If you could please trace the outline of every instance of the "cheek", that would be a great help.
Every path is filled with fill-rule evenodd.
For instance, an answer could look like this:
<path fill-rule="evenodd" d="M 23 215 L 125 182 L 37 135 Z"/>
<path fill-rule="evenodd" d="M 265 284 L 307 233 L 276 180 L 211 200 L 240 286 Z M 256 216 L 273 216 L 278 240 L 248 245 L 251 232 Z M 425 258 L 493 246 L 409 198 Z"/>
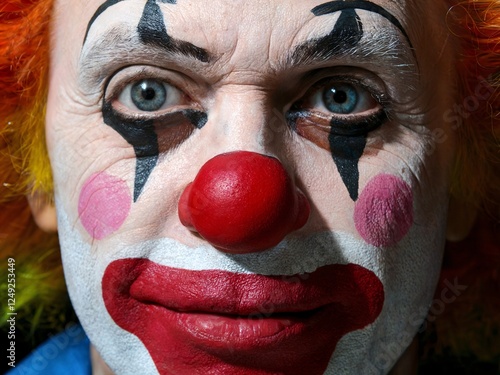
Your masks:
<path fill-rule="evenodd" d="M 100 172 L 92 175 L 84 184 L 79 197 L 78 209 L 80 221 L 88 233 L 95 239 L 99 240 L 106 237 L 119 229 L 127 217 L 131 207 L 131 194 L 125 181 L 104 172 Z"/>
<path fill-rule="evenodd" d="M 382 174 L 375 177 L 368 183 L 357 201 L 354 212 L 354 220 L 357 231 L 366 242 L 377 247 L 387 247 L 395 245 L 406 235 L 413 223 L 413 196 L 411 188 L 408 184 L 399 178 L 388 174 Z"/>

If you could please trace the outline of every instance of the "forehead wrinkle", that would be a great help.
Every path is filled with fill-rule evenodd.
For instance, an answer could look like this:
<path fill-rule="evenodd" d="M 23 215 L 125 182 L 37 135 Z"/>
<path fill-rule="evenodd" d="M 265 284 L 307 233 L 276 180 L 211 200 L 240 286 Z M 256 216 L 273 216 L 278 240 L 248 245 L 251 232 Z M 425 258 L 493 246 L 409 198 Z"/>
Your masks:
<path fill-rule="evenodd" d="M 96 83 L 100 82 L 112 73 L 107 67 L 112 67 L 114 71 L 118 65 L 123 66 L 134 65 L 138 64 L 164 66 L 168 64 L 178 66 L 189 64 L 206 64 L 194 55 L 189 48 L 192 44 L 178 39 L 174 40 L 187 48 L 166 48 L 151 44 L 145 44 L 141 41 L 135 26 L 125 22 L 110 25 L 97 36 L 90 38 L 85 47 L 81 53 L 78 65 L 80 73 L 80 84 L 84 86 L 89 84 L 86 82 Z M 218 57 L 210 54 L 210 61 L 216 61 Z"/>

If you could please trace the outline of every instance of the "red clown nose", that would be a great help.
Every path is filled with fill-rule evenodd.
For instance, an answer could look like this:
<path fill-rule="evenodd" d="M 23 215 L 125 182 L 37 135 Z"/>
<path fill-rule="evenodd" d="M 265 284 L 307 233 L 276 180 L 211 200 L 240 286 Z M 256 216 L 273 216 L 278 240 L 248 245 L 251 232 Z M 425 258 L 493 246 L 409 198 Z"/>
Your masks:
<path fill-rule="evenodd" d="M 310 209 L 307 199 L 294 185 L 281 163 L 276 158 L 245 151 L 240 151 L 218 155 L 203 165 L 193 182 L 188 185 L 181 196 L 178 208 L 179 216 L 183 225 L 196 232 L 218 249 L 230 253 L 246 253 L 263 251 L 276 245 L 289 233 L 302 227 L 308 220 Z"/>

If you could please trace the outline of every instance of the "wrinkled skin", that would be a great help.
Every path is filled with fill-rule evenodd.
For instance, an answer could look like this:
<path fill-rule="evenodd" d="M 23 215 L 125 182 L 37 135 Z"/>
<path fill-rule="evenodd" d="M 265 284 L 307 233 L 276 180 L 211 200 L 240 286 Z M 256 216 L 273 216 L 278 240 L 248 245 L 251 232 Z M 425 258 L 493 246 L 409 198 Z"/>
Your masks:
<path fill-rule="evenodd" d="M 378 12 L 356 9 L 363 30 L 359 43 L 330 59 L 302 61 L 292 67 L 291 51 L 334 30 L 341 12 L 315 16 L 311 11 L 323 1 L 218 1 L 178 0 L 176 4 L 158 2 L 169 37 L 189 43 L 209 54 L 196 57 L 166 52 L 163 46 L 138 42 L 152 36 L 150 31 L 138 32 L 146 1 L 125 0 L 107 9 L 95 19 L 84 42 L 87 26 L 103 0 L 56 1 L 47 122 L 47 139 L 53 170 L 63 262 L 72 303 L 93 345 L 116 374 L 282 374 L 387 374 L 415 336 L 432 299 L 439 270 L 445 234 L 451 168 L 454 158 L 454 133 L 441 114 L 453 105 L 455 84 L 450 72 L 454 57 L 444 22 L 446 7 L 433 0 L 374 1 L 395 17 L 401 28 Z M 294 187 L 305 194 L 310 205 L 309 221 L 299 229 L 291 231 L 277 247 L 233 255 L 217 249 L 179 221 L 178 198 L 208 160 L 223 153 L 245 150 L 278 158 L 290 177 Z M 349 188 L 331 149 L 361 135 L 342 135 L 329 144 L 328 131 L 315 131 L 333 118 L 357 124 L 378 112 L 386 116 L 360 136 L 367 141 L 357 164 L 359 179 Z M 292 289 L 303 281 L 269 286 L 261 274 L 280 280 L 302 273 L 302 280 L 313 280 L 321 267 L 329 267 L 313 286 L 345 308 L 344 315 L 331 315 L 287 329 L 288 316 L 272 316 L 272 310 L 289 314 L 299 304 L 316 307 L 307 288 Z M 126 118 L 154 119 L 159 152 L 149 172 L 138 171 L 138 151 L 121 127 Z M 154 110 L 141 110 L 131 98 L 130 87 L 144 79 L 156 80 L 167 91 L 167 100 Z M 193 289 L 173 296 L 187 303 L 176 312 L 183 317 L 168 323 L 169 292 L 188 280 L 201 287 L 208 276 L 217 278 L 202 294 Z M 357 92 L 356 105 L 343 115 L 325 103 L 325 90 L 347 84 L 348 93 Z M 149 265 L 151 272 L 133 286 L 157 304 L 154 309 L 121 301 L 116 290 L 128 288 Z M 271 298 L 271 313 L 256 320 L 248 317 L 267 308 Z M 282 297 L 267 294 L 274 287 L 293 303 L 276 302 Z M 221 312 L 238 316 L 240 323 L 228 323 Z M 368 296 L 364 309 L 357 302 L 357 292 Z M 199 115 L 196 122 L 179 112 L 188 110 Z M 251 305 L 248 309 L 229 308 L 225 305 Z M 371 206 L 378 196 L 382 206 Z M 388 226 L 376 226 L 376 217 Z M 139 176 L 146 181 L 137 189 Z M 120 260 L 131 261 L 120 269 Z M 144 258 L 151 263 L 133 263 Z M 188 271 L 204 271 L 195 276 Z"/>

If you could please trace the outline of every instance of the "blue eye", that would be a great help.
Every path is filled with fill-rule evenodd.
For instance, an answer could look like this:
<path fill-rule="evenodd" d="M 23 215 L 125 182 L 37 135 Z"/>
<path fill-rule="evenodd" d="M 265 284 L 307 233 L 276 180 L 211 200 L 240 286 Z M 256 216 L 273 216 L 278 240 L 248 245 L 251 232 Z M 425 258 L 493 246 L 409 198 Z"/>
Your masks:
<path fill-rule="evenodd" d="M 149 112 L 156 111 L 160 109 L 165 103 L 167 99 L 167 92 L 163 84 L 157 81 L 153 80 L 145 80 L 135 83 L 131 88 L 130 94 L 132 101 L 138 109 Z"/>
<path fill-rule="evenodd" d="M 328 78 L 314 85 L 299 104 L 301 108 L 320 114 L 347 121 L 355 116 L 359 119 L 359 115 L 364 114 L 368 115 L 379 110 L 381 107 L 371 91 L 370 91 L 361 84 L 353 83 L 333 78 Z"/>
<path fill-rule="evenodd" d="M 386 109 L 379 98 L 386 96 L 382 85 L 374 79 L 367 79 L 368 83 L 355 79 L 336 77 L 329 77 L 318 82 L 311 87 L 300 100 L 294 103 L 287 114 L 290 124 L 300 135 L 313 141 L 324 145 L 329 135 L 352 136 L 352 137 L 365 135 L 382 125 L 387 119 Z"/>
<path fill-rule="evenodd" d="M 125 86 L 118 98 L 118 102 L 120 103 L 130 110 L 138 110 L 144 112 L 154 112 L 176 106 L 182 104 L 184 96 L 182 92 L 175 87 L 163 81 L 154 79 L 141 79 Z"/>
<path fill-rule="evenodd" d="M 359 97 L 357 90 L 351 85 L 346 83 L 339 83 L 337 84 L 333 84 L 326 87 L 325 88 L 322 94 L 322 98 L 325 108 L 329 111 L 333 113 L 344 114 L 349 114 L 353 112 L 358 105 Z"/>

